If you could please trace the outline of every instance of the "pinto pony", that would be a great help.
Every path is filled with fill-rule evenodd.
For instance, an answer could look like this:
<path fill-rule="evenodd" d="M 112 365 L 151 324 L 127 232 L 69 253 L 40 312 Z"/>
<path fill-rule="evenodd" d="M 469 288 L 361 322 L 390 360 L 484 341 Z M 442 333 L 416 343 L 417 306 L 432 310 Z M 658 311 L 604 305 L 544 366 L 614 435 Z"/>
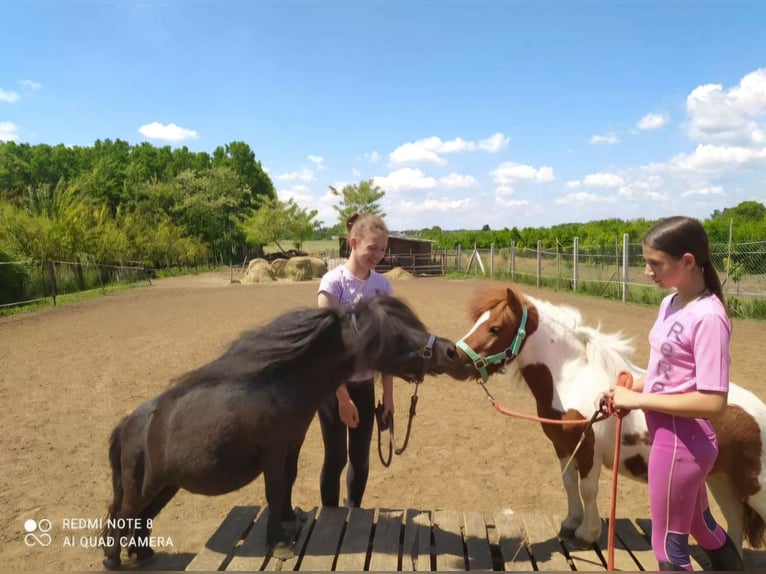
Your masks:
<path fill-rule="evenodd" d="M 463 364 L 453 376 L 460 379 L 479 376 L 484 380 L 513 360 L 534 397 L 539 417 L 575 421 L 573 425 L 542 424 L 543 431 L 552 443 L 563 470 L 581 436 L 584 426 L 581 422 L 592 415 L 600 396 L 616 383 L 620 371 L 628 370 L 637 378 L 646 372 L 630 362 L 631 344 L 619 334 L 608 334 L 582 324 L 582 317 L 576 309 L 536 299 L 513 288 L 499 287 L 478 291 L 471 307 L 473 327 L 457 345 Z M 766 512 L 766 405 L 751 392 L 731 383 L 727 410 L 713 419 L 719 443 L 719 456 L 706 482 L 727 521 L 729 534 L 741 552 L 744 537 L 753 548 L 763 547 Z M 612 468 L 615 443 L 615 417 L 609 418 L 590 427 L 572 462 L 563 473 L 563 483 L 567 494 L 568 512 L 561 525 L 560 536 L 590 545 L 600 537 L 601 523 L 596 502 L 601 465 Z M 623 418 L 619 473 L 635 479 L 647 481 L 647 462 L 651 444 L 645 418 L 641 411 L 635 409 Z"/>
<path fill-rule="evenodd" d="M 148 539 L 148 524 L 181 488 L 197 494 L 218 495 L 238 490 L 263 473 L 268 506 L 267 539 L 275 556 L 285 559 L 293 554 L 286 526 L 294 530 L 298 523 L 291 498 L 300 450 L 311 421 L 322 401 L 360 367 L 382 371 L 410 381 L 421 381 L 425 374 L 438 374 L 453 370 L 458 356 L 453 342 L 430 334 L 406 303 L 394 297 L 382 295 L 360 303 L 350 312 L 339 307 L 298 309 L 281 315 L 268 324 L 241 335 L 218 359 L 184 375 L 163 393 L 141 405 L 119 423 L 111 433 L 109 456 L 112 470 L 113 500 L 109 508 L 107 524 L 135 524 L 134 538 L 129 530 L 107 525 L 104 566 L 109 570 L 121 567 L 121 539 Z M 140 565 L 148 561 L 154 552 L 145 542 L 129 546 L 128 554 L 136 554 Z"/>

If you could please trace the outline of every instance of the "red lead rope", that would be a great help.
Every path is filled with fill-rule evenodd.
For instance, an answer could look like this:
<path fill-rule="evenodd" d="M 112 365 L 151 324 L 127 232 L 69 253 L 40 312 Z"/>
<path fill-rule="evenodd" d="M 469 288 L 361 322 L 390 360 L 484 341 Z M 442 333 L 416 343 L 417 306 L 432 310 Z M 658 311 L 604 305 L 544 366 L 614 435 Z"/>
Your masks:
<path fill-rule="evenodd" d="M 572 420 L 550 419 L 529 415 L 508 409 L 500 404 L 491 394 L 483 382 L 478 380 L 490 400 L 494 408 L 506 416 L 548 424 L 575 426 L 588 426 L 594 422 L 602 421 L 611 416 L 617 416 L 615 428 L 615 445 L 612 469 L 612 477 L 608 531 L 607 541 L 608 545 L 607 554 L 607 571 L 614 571 L 614 546 L 618 473 L 620 457 L 622 418 L 628 414 L 628 410 L 614 408 L 611 399 L 603 400 L 600 410 L 601 414 L 590 420 Z M 621 371 L 618 375 L 617 386 L 622 386 L 631 389 L 633 385 L 633 377 L 628 371 Z"/>

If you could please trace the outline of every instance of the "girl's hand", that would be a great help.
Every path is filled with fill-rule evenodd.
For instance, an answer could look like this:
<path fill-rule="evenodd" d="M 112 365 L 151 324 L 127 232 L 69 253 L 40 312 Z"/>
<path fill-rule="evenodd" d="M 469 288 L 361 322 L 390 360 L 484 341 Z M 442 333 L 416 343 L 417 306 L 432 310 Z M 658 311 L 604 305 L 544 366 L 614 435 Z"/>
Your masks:
<path fill-rule="evenodd" d="M 613 407 L 616 409 L 624 409 L 629 410 L 642 408 L 642 403 L 643 393 L 633 391 L 623 386 L 618 386 L 611 390 L 611 396 Z"/>
<path fill-rule="evenodd" d="M 389 416 L 393 415 L 394 411 L 393 393 L 389 393 L 383 392 L 383 407 L 382 420 L 388 420 Z"/>
<path fill-rule="evenodd" d="M 349 398 L 345 400 L 338 399 L 339 416 L 342 422 L 351 428 L 356 428 L 359 423 L 359 413 L 357 408 L 353 401 Z"/>

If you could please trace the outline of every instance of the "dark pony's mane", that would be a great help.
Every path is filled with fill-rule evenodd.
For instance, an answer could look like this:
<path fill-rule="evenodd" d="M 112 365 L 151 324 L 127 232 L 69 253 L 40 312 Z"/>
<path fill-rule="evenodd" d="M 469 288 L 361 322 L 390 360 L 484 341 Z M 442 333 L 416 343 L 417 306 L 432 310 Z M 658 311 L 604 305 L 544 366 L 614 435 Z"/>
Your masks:
<path fill-rule="evenodd" d="M 344 356 L 353 354 L 351 350 L 346 350 L 342 343 L 342 323 L 344 319 L 344 312 L 339 306 L 322 308 L 303 308 L 290 311 L 279 316 L 269 323 L 256 329 L 246 331 L 216 360 L 201 368 L 182 375 L 174 381 L 173 386 L 182 386 L 198 384 L 215 384 L 225 377 L 248 377 L 293 367 L 304 367 L 302 359 L 319 348 L 317 352 L 336 353 L 338 361 L 342 361 Z"/>
<path fill-rule="evenodd" d="M 358 338 L 364 353 L 376 356 L 383 356 L 396 346 L 394 339 L 402 334 L 405 328 L 423 332 L 427 331 L 425 326 L 405 302 L 395 297 L 382 294 L 368 300 L 363 300 L 355 306 L 352 312 L 362 319 L 358 323 Z"/>

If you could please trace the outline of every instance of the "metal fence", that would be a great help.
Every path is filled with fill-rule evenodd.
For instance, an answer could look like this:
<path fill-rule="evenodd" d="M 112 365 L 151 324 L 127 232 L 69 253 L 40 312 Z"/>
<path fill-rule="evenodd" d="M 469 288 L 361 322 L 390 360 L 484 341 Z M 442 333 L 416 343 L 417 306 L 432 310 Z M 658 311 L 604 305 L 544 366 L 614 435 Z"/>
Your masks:
<path fill-rule="evenodd" d="M 108 265 L 91 262 L 40 261 L 0 262 L 0 310 L 49 301 L 55 306 L 59 297 L 96 290 L 104 291 L 117 285 L 133 284 L 144 281 L 150 282 L 150 271 L 141 264 Z"/>
<path fill-rule="evenodd" d="M 446 273 L 455 272 L 497 279 L 508 279 L 517 282 L 593 294 L 630 301 L 654 303 L 663 295 L 644 274 L 645 265 L 640 243 L 631 243 L 628 236 L 624 235 L 621 241 L 616 241 L 614 245 L 582 248 L 577 239 L 569 246 L 558 244 L 555 249 L 543 249 L 539 241 L 536 248 L 518 248 L 513 242 L 506 248 L 470 249 L 443 250 L 438 257 L 443 260 Z M 731 244 L 711 244 L 712 264 L 718 273 L 728 302 L 734 313 L 742 316 L 766 318 L 766 241 Z"/>

